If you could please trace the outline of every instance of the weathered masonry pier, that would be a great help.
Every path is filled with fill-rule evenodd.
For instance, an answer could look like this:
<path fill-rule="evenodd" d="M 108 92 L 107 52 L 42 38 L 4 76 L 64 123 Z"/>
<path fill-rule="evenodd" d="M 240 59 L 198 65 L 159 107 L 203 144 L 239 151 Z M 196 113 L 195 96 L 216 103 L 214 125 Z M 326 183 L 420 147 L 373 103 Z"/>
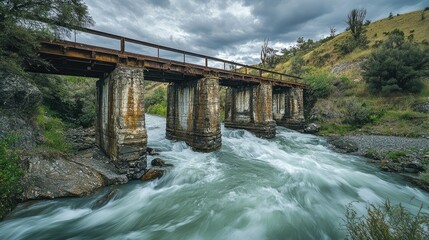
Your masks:
<path fill-rule="evenodd" d="M 174 82 L 169 84 L 168 88 L 167 105 L 167 124 L 166 137 L 169 139 L 186 141 L 195 151 L 211 152 L 221 147 L 221 139 L 220 118 L 219 111 L 220 107 L 219 96 L 219 79 L 216 77 L 208 76 L 197 80 L 182 82 Z"/>
<path fill-rule="evenodd" d="M 292 76 L 203 55 L 171 48 L 89 29 L 78 29 L 88 34 L 116 41 L 118 48 L 108 48 L 68 41 L 41 41 L 40 56 L 51 63 L 51 67 L 33 67 L 28 71 L 57 74 L 93 77 L 97 78 L 97 102 L 96 141 L 99 147 L 114 161 L 116 166 L 130 178 L 139 178 L 146 168 L 146 156 L 147 134 L 145 126 L 144 89 L 144 81 L 168 82 L 166 138 L 174 140 L 184 141 L 196 151 L 209 152 L 221 148 L 220 86 L 227 87 L 225 105 L 225 127 L 245 129 L 265 138 L 275 138 L 276 125 L 299 129 L 304 123 L 303 89 L 307 87 L 298 77 Z M 138 46 L 153 49 L 152 55 L 138 53 Z"/>

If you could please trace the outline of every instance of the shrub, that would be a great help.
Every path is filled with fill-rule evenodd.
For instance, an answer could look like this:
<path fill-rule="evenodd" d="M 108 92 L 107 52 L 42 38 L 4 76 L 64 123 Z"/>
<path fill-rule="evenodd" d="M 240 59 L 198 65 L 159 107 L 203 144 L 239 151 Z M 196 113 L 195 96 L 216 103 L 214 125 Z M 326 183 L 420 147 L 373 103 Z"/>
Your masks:
<path fill-rule="evenodd" d="M 40 129 L 45 139 L 44 145 L 50 149 L 54 151 L 65 152 L 69 151 L 71 146 L 67 141 L 65 137 L 65 127 L 63 122 L 58 118 L 54 116 L 55 114 L 54 112 L 45 106 L 41 105 L 38 108 L 38 113 L 36 117 L 36 122 Z"/>
<path fill-rule="evenodd" d="M 16 139 L 16 137 L 12 136 L 7 136 L 1 139 L 0 140 L 0 220 L 12 209 L 15 204 L 15 200 L 18 194 L 21 190 L 20 182 L 23 172 L 20 166 L 18 154 L 16 152 L 11 146 Z"/>
<path fill-rule="evenodd" d="M 34 75 L 35 81 L 36 84 L 43 94 L 43 103 L 51 109 L 59 113 L 58 117 L 67 122 L 74 125 L 86 127 L 94 126 L 96 116 L 95 97 L 95 79 L 79 77 L 64 76 L 60 77 L 56 76 Z"/>
<path fill-rule="evenodd" d="M 370 122 L 371 118 L 371 112 L 370 108 L 366 106 L 366 104 L 359 101 L 355 98 L 352 98 L 345 100 L 344 104 L 345 114 L 344 123 L 360 126 L 365 124 L 366 123 Z"/>
<path fill-rule="evenodd" d="M 304 81 L 310 85 L 310 89 L 308 90 L 309 94 L 310 94 L 317 98 L 324 98 L 328 97 L 332 90 L 332 80 L 333 78 L 328 69 L 323 69 L 311 68 L 304 76 Z"/>
<path fill-rule="evenodd" d="M 167 106 L 167 92 L 165 88 L 159 87 L 154 91 L 150 94 L 148 94 L 145 98 L 145 108 L 147 113 L 163 116 L 166 116 Z"/>
<path fill-rule="evenodd" d="M 408 212 L 401 204 L 393 205 L 388 200 L 382 206 L 378 206 L 371 204 L 366 208 L 367 214 L 363 216 L 359 216 L 351 203 L 346 207 L 346 214 L 345 225 L 348 235 L 348 239 L 390 239 L 394 240 L 411 239 L 415 240 L 424 239 L 429 239 L 429 215 L 422 212 L 422 206 L 415 215 Z"/>
<path fill-rule="evenodd" d="M 370 91 L 374 93 L 380 92 L 385 95 L 398 91 L 419 92 L 422 88 L 421 78 L 427 74 L 427 69 L 429 66 L 429 48 L 421 49 L 420 47 L 408 42 L 405 42 L 403 32 L 396 29 L 390 33 L 388 39 L 383 43 L 382 48 L 374 52 L 370 57 L 363 65 L 364 72 L 363 77 L 367 83 Z"/>
<path fill-rule="evenodd" d="M 397 151 L 392 151 L 388 152 L 387 157 L 389 159 L 395 161 L 402 157 L 405 157 L 406 156 L 406 152 L 403 150 L 395 150 Z"/>
<path fill-rule="evenodd" d="M 304 72 L 305 61 L 302 55 L 303 54 L 297 54 L 296 56 L 292 57 L 291 62 L 291 74 L 299 76 L 301 76 Z"/>

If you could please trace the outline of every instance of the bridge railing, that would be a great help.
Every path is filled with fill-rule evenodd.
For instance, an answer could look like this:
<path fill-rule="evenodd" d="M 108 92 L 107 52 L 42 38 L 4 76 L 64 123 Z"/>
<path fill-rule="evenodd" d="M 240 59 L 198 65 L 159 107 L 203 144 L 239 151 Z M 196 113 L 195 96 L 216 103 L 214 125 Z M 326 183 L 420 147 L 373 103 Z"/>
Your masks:
<path fill-rule="evenodd" d="M 107 38 L 117 40 L 119 44 L 118 48 L 114 49 L 107 47 L 107 48 L 118 51 L 121 53 L 126 53 L 128 44 L 147 47 L 154 49 L 155 53 L 150 55 L 158 58 L 202 66 L 207 67 L 221 69 L 228 71 L 239 72 L 239 73 L 263 77 L 275 80 L 291 82 L 302 84 L 301 78 L 300 77 L 287 74 L 264 69 L 235 62 L 205 55 L 164 46 L 144 41 L 121 36 L 96 30 L 85 28 L 80 28 L 75 30 L 75 35 L 74 39 L 76 43 L 76 36 L 77 32 L 83 32 L 88 34 Z M 161 51 L 164 51 L 176 54 L 175 58 L 161 56 Z M 195 63 L 195 58 L 200 60 L 201 63 Z M 179 60 L 177 57 L 178 53 L 183 58 Z M 188 61 L 191 57 L 194 61 Z M 134 52 L 127 52 L 130 53 L 136 53 Z"/>

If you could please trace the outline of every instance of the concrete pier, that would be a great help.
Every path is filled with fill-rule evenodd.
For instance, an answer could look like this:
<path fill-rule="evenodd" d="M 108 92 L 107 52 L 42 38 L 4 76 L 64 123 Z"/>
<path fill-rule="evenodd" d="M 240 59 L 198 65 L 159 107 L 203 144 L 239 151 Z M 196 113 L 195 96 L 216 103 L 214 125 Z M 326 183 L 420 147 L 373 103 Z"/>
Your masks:
<path fill-rule="evenodd" d="M 168 139 L 184 141 L 196 151 L 207 152 L 213 151 L 221 147 L 221 139 L 220 116 L 219 111 L 220 107 L 219 96 L 219 80 L 215 77 L 207 76 L 198 80 L 189 80 L 185 82 L 173 82 L 168 85 L 167 108 L 167 123 L 166 136 Z"/>
<path fill-rule="evenodd" d="M 136 68 L 119 66 L 105 78 L 97 81 L 97 102 L 96 107 L 97 111 L 96 132 L 96 142 L 100 148 L 112 159 L 117 167 L 131 179 L 140 177 L 147 165 L 146 158 L 147 134 L 145 127 L 143 81 L 144 79 L 143 68 Z"/>
<path fill-rule="evenodd" d="M 304 128 L 305 124 L 304 113 L 303 92 L 303 88 L 275 88 L 273 91 L 273 117 L 277 124 L 277 125 L 286 127 L 291 129 L 300 130 Z"/>
<path fill-rule="evenodd" d="M 275 121 L 273 120 L 272 105 L 272 85 L 269 83 L 262 82 L 257 85 L 244 85 L 231 87 L 227 88 L 225 108 L 225 127 L 245 129 L 254 132 L 258 137 L 271 138 L 275 137 Z"/>

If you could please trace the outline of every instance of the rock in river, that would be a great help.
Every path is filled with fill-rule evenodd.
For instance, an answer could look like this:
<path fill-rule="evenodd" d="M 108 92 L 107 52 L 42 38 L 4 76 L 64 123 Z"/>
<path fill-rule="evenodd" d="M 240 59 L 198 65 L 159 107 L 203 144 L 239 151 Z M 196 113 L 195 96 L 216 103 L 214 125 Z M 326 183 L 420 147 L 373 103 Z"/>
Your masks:
<path fill-rule="evenodd" d="M 160 178 L 165 174 L 166 170 L 159 168 L 150 168 L 141 178 L 141 180 L 146 181 L 151 181 Z"/>

